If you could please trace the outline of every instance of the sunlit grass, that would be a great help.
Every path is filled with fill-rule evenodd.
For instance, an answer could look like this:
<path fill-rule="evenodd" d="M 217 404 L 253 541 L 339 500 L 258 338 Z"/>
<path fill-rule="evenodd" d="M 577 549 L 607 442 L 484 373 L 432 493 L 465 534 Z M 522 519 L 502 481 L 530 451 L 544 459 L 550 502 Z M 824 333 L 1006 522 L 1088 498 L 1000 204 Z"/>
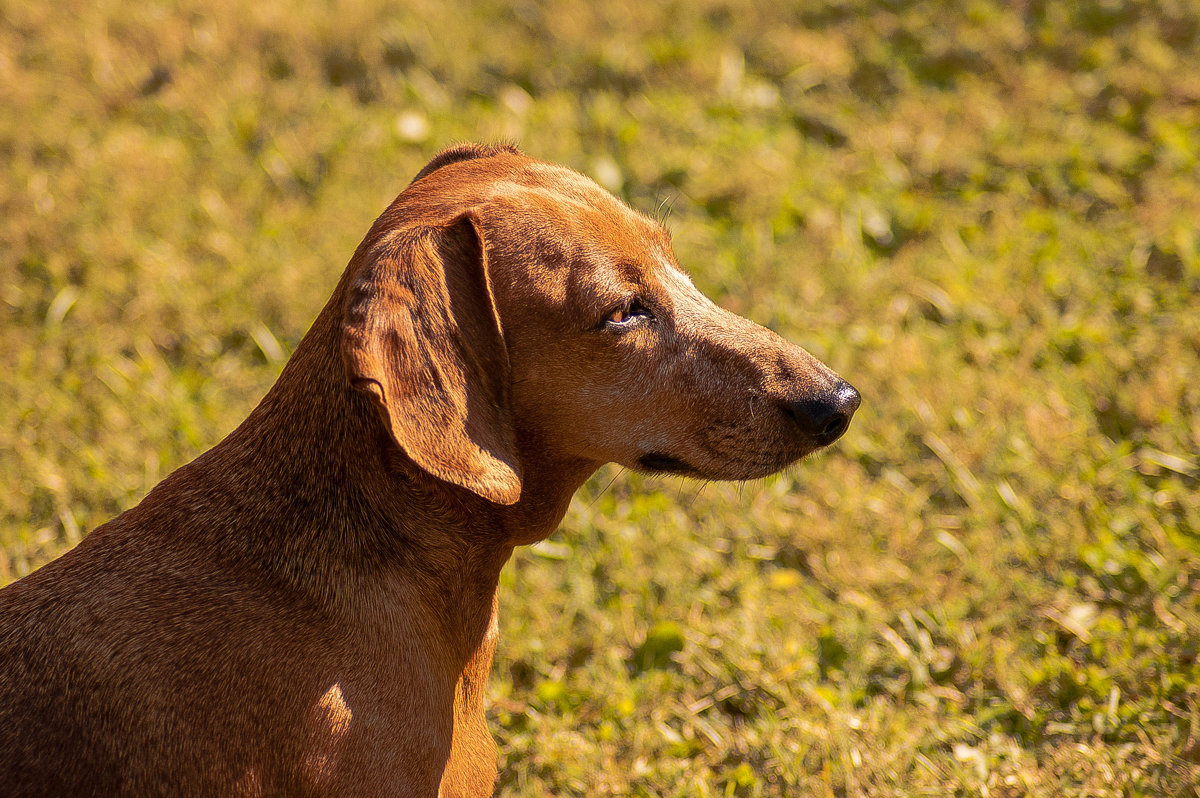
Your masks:
<path fill-rule="evenodd" d="M 586 171 L 641 209 L 667 217 L 680 260 L 717 300 L 804 345 L 860 388 L 865 405 L 839 446 L 773 479 L 736 487 L 603 472 L 585 487 L 552 540 L 519 552 L 502 577 L 502 634 L 489 711 L 504 760 L 499 795 L 805 795 L 1194 796 L 1200 775 L 1200 231 L 1200 10 L 1184 3 L 747 3 L 414 3 L 399 11 L 381 4 L 89 3 L 54 4 L 0 2 L 0 310 L 0 581 L 14 580 L 59 554 L 234 427 L 264 392 L 320 307 L 365 228 L 435 150 L 457 139 L 515 139 L 528 153 Z"/>

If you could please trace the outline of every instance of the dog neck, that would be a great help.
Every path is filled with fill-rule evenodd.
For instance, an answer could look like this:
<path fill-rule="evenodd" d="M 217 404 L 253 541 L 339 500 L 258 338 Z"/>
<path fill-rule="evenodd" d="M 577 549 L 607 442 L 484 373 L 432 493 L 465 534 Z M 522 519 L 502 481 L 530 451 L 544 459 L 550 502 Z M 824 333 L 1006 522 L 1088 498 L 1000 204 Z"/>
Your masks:
<path fill-rule="evenodd" d="M 359 616 L 364 605 L 382 600 L 379 590 L 421 599 L 412 603 L 431 608 L 432 620 L 454 640 L 473 640 L 485 630 L 500 571 L 515 545 L 534 542 L 551 534 L 563 517 L 573 493 L 595 469 L 594 463 L 533 461 L 527 469 L 520 502 L 504 507 L 428 475 L 413 464 L 392 440 L 369 398 L 347 384 L 340 352 L 340 291 L 335 293 L 267 395 L 246 420 L 221 443 L 167 479 L 148 496 L 141 511 L 171 507 L 185 491 L 189 507 L 220 506 L 223 512 L 209 519 L 196 510 L 193 522 L 160 526 L 188 530 L 179 544 L 205 547 L 218 562 L 256 564 L 266 578 L 303 593 L 315 604 Z M 541 447 L 527 436 L 520 436 L 523 450 L 538 451 Z"/>

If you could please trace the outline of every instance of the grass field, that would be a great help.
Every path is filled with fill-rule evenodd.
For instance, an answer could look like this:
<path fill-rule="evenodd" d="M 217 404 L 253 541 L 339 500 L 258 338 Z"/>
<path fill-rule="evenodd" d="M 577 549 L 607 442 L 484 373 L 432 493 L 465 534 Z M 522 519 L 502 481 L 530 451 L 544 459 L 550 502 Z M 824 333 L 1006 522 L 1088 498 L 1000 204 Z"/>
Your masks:
<path fill-rule="evenodd" d="M 641 210 L 666 215 L 680 261 L 713 298 L 805 346 L 860 388 L 864 406 L 841 444 L 773 479 L 744 485 L 705 484 L 604 470 L 581 491 L 558 534 L 516 555 L 501 580 L 502 637 L 493 679 L 491 723 L 502 750 L 500 796 L 1197 796 L 1200 776 L 1200 9 L 1195 2 L 746 2 L 554 2 L 265 3 L 0 0 L 0 584 L 18 578 L 56 556 L 233 428 L 264 393 L 311 322 L 368 225 L 436 149 L 457 140 L 516 140 L 528 153 L 586 171 Z"/>

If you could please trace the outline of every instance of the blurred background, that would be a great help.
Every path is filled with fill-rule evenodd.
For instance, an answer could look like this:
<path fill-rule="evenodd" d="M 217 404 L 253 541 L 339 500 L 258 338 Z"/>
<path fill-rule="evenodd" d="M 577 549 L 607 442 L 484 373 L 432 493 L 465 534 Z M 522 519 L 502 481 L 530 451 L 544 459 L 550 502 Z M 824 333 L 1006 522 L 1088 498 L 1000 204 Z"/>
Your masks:
<path fill-rule="evenodd" d="M 519 552 L 504 573 L 490 721 L 502 750 L 499 795 L 786 796 L 1195 796 L 1200 773 L 1200 9 L 1195 2 L 951 2 L 690 0 L 685 2 L 312 2 L 0 0 L 0 584 L 20 577 L 59 554 L 232 429 L 263 395 L 321 307 L 368 225 L 437 150 L 459 140 L 514 140 L 529 154 L 583 171 L 639 209 L 666 217 L 680 261 L 712 298 L 803 345 L 859 387 L 865 404 L 841 444 L 773 479 L 735 486 L 603 471 L 582 490 L 556 536 Z"/>

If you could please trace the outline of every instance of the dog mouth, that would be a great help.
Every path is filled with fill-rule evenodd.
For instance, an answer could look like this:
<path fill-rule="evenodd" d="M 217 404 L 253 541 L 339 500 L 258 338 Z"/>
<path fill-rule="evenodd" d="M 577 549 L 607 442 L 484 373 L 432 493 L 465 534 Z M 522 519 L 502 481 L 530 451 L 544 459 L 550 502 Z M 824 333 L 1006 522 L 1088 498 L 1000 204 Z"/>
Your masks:
<path fill-rule="evenodd" d="M 684 461 L 670 455 L 659 452 L 652 452 L 641 456 L 638 460 L 639 467 L 644 470 L 657 473 L 665 473 L 683 475 L 696 475 L 699 471 Z"/>

